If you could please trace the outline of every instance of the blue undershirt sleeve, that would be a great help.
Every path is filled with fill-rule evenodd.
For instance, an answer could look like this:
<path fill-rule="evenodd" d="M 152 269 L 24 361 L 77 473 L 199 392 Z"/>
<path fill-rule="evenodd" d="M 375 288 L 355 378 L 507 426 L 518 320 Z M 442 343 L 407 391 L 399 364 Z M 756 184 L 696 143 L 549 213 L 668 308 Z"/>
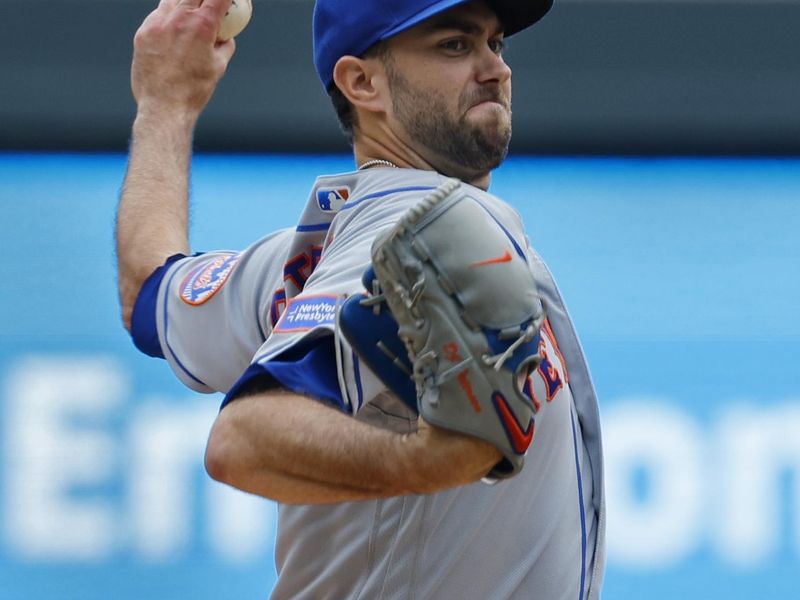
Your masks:
<path fill-rule="evenodd" d="M 131 320 L 131 337 L 136 348 L 148 356 L 160 358 L 165 358 L 163 351 L 160 344 L 156 321 L 157 302 L 160 285 L 170 266 L 176 261 L 186 257 L 182 254 L 176 254 L 171 256 L 146 279 L 136 299 Z"/>
<path fill-rule="evenodd" d="M 339 386 L 336 363 L 334 340 L 332 334 L 313 340 L 297 348 L 290 349 L 267 362 L 252 364 L 227 393 L 222 403 L 220 410 L 237 397 L 254 379 L 259 378 L 266 383 L 273 381 L 275 387 L 282 387 L 299 394 L 327 402 L 344 411 L 345 405 Z"/>

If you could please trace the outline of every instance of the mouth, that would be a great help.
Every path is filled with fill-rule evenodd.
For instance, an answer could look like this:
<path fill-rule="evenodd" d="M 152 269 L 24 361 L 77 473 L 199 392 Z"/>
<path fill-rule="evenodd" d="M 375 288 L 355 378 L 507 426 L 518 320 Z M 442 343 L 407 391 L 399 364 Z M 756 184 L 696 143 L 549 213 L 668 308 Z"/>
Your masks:
<path fill-rule="evenodd" d="M 477 108 L 485 108 L 495 110 L 499 108 L 507 112 L 509 109 L 508 103 L 499 91 L 493 90 L 485 90 L 479 93 L 467 103 L 467 112 Z"/>
<path fill-rule="evenodd" d="M 508 109 L 505 103 L 499 100 L 482 100 L 473 105 L 470 109 L 474 108 L 485 107 L 498 107 L 504 109 Z"/>
<path fill-rule="evenodd" d="M 494 122 L 500 119 L 504 120 L 509 117 L 510 111 L 506 103 L 501 100 L 495 99 L 484 99 L 471 105 L 464 114 L 466 118 L 483 120 L 490 119 Z"/>

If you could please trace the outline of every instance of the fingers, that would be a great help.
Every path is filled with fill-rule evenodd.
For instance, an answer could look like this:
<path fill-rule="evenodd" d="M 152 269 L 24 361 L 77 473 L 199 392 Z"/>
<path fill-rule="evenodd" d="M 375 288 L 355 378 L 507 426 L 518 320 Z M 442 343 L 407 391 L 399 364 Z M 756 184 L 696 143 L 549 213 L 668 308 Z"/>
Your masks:
<path fill-rule="evenodd" d="M 235 42 L 216 42 L 222 17 L 231 0 L 162 0 L 158 8 L 147 17 L 134 38 L 134 56 L 131 79 L 134 96 L 139 106 L 156 107 L 162 114 L 199 115 L 212 95 L 235 51 Z"/>
<path fill-rule="evenodd" d="M 217 42 L 215 50 L 216 48 L 217 55 L 223 62 L 226 66 L 229 63 L 235 52 L 236 44 L 234 39 L 230 39 L 223 42 Z"/>
<path fill-rule="evenodd" d="M 165 10 L 169 10 L 174 8 L 181 3 L 181 0 L 160 0 L 158 5 L 158 9 Z M 199 0 L 198 3 L 199 5 Z"/>
<path fill-rule="evenodd" d="M 231 0 L 180 0 L 183 2 L 194 2 L 198 5 L 195 7 L 207 12 L 213 17 L 221 21 L 222 17 L 227 13 L 231 5 Z"/>
<path fill-rule="evenodd" d="M 231 4 L 231 0 L 160 0 L 158 8 L 167 10 L 174 9 L 179 7 L 188 10 L 202 9 L 209 12 L 213 16 L 221 19 L 229 9 Z"/>
<path fill-rule="evenodd" d="M 231 6 L 231 0 L 162 0 L 162 3 L 171 3 L 173 6 L 165 6 L 166 10 L 174 9 L 188 13 L 192 13 L 200 22 L 204 22 L 218 33 L 222 21 Z"/>
<path fill-rule="evenodd" d="M 172 31 L 172 35 L 196 34 L 213 44 L 219 31 L 223 19 L 231 5 L 231 0 L 160 0 L 157 8 L 148 17 L 143 24 L 154 26 Z"/>

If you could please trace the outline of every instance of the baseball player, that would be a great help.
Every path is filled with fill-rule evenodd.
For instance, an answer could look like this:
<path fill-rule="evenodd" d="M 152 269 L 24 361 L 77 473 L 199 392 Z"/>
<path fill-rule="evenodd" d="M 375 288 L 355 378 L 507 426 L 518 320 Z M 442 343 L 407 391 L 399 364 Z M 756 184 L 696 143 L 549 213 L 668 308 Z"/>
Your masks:
<path fill-rule="evenodd" d="M 278 502 L 277 581 L 271 598 L 348 599 L 362 598 L 569 599 L 598 598 L 602 584 L 605 522 L 602 455 L 596 398 L 579 342 L 552 276 L 529 243 L 517 212 L 487 191 L 491 172 L 505 157 L 510 136 L 511 71 L 503 59 L 503 39 L 535 23 L 549 10 L 552 0 L 390 0 L 379 4 L 357 0 L 316 0 L 313 28 L 315 67 L 353 144 L 356 170 L 316 179 L 296 228 L 273 232 L 243 250 L 190 254 L 187 231 L 188 178 L 193 127 L 233 55 L 235 42 L 215 39 L 229 0 L 163 0 L 137 31 L 131 81 L 138 108 L 117 224 L 120 297 L 125 324 L 141 352 L 166 359 L 177 376 L 193 390 L 226 394 L 206 451 L 206 467 L 213 478 Z M 494 477 L 508 452 L 477 434 L 431 424 L 415 403 L 396 390 L 363 349 L 341 331 L 342 305 L 352 298 L 383 298 L 365 271 L 376 262 L 376 237 L 398 229 L 418 207 L 437 195 L 446 199 L 454 195 L 472 210 L 470 233 L 451 238 L 444 227 L 438 253 L 483 251 L 483 237 L 501 239 L 503 247 L 470 264 L 470 273 L 489 278 L 511 264 L 533 277 L 541 307 L 534 337 L 522 335 L 493 359 L 496 368 L 533 344 L 514 372 L 533 412 L 529 425 L 511 415 L 502 422 L 507 436 L 519 445 L 514 470 Z M 526 277 L 517 277 L 490 299 L 484 293 L 474 300 L 487 314 L 505 309 Z M 462 371 L 454 370 L 467 398 L 476 395 Z M 459 361 L 458 347 L 444 344 L 444 357 Z M 376 327 L 367 316 L 353 328 L 363 331 Z M 475 405 L 475 412 L 488 419 L 487 405 Z M 414 378 L 421 371 L 412 352 Z"/>

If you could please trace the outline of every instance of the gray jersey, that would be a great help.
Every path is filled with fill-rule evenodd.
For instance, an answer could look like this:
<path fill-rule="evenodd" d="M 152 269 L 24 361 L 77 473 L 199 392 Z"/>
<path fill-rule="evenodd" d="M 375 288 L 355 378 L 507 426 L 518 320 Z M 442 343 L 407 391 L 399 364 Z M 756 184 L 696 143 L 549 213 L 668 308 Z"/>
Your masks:
<path fill-rule="evenodd" d="M 528 244 L 520 218 L 511 207 L 489 194 L 471 187 L 474 196 L 527 257 L 547 310 L 540 349 L 545 358 L 527 384 L 537 406 L 534 439 L 520 475 L 493 485 L 478 483 L 436 494 L 327 505 L 280 505 L 276 555 L 279 576 L 272 598 L 321 600 L 426 598 L 579 600 L 599 596 L 604 564 L 604 513 L 602 456 L 597 402 L 583 354 L 555 283 L 542 261 Z M 362 291 L 361 276 L 369 261 L 370 246 L 377 233 L 393 225 L 401 214 L 445 180 L 438 174 L 425 171 L 383 168 L 318 178 L 297 228 L 269 235 L 242 252 L 219 252 L 174 259 L 151 278 L 137 302 L 133 333 L 140 349 L 166 358 L 180 379 L 195 390 L 229 392 L 226 403 L 245 380 L 266 372 L 286 387 L 335 405 L 358 419 L 402 433 L 415 430 L 415 415 L 383 386 L 337 334 L 335 314 L 342 297 Z"/>

